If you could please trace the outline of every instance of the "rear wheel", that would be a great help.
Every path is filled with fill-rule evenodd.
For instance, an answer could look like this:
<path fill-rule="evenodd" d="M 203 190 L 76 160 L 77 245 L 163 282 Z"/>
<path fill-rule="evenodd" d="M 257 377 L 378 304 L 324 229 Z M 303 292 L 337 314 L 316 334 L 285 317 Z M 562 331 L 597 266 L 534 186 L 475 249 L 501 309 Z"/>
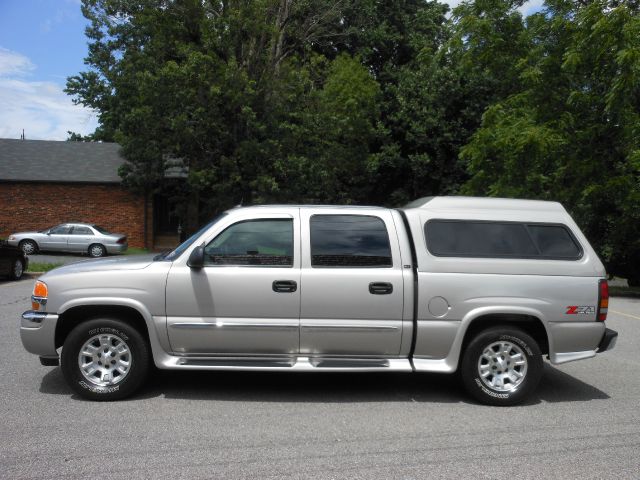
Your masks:
<path fill-rule="evenodd" d="M 122 321 L 113 319 L 95 319 L 80 324 L 70 332 L 64 343 L 61 358 L 61 367 L 66 380 L 71 387 L 83 397 L 91 400 L 106 401 L 122 399 L 132 394 L 143 384 L 149 370 L 150 362 L 150 350 L 147 343 L 139 331 Z"/>
<path fill-rule="evenodd" d="M 505 406 L 513 405 L 521 402 L 531 395 L 536 388 L 541 377 L 543 366 L 542 355 L 538 344 L 532 337 L 525 332 L 517 328 L 506 326 L 491 328 L 481 332 L 471 340 L 463 355 L 461 367 L 461 374 L 464 385 L 468 392 L 479 401 L 488 405 Z"/>
<path fill-rule="evenodd" d="M 106 255 L 106 250 L 104 246 L 100 244 L 93 244 L 89 247 L 88 252 L 91 257 L 97 258 L 102 257 Z"/>
<path fill-rule="evenodd" d="M 24 240 L 19 243 L 19 246 L 25 254 L 30 255 L 36 253 L 38 249 L 36 242 L 32 240 Z"/>

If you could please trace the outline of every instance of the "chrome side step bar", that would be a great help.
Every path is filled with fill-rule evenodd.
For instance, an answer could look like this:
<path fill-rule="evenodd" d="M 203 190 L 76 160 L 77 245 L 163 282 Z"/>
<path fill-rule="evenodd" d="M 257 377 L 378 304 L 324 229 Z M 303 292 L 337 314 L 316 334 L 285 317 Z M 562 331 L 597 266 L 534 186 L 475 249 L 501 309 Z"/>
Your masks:
<path fill-rule="evenodd" d="M 408 372 L 414 371 L 408 359 L 368 358 L 327 358 L 305 357 L 261 358 L 239 358 L 227 357 L 223 358 L 201 357 L 165 357 L 163 363 L 160 368 L 194 370 L 282 371 L 292 371 L 343 372 L 358 372 L 381 371 Z"/>

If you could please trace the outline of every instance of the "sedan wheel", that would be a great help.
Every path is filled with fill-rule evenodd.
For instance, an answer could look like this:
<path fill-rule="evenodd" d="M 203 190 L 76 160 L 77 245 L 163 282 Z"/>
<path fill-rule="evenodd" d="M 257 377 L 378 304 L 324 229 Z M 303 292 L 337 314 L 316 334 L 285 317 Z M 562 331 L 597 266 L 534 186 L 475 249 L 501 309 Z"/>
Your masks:
<path fill-rule="evenodd" d="M 96 258 L 105 256 L 106 252 L 106 251 L 105 247 L 99 244 L 94 244 L 89 247 L 89 248 L 88 252 L 90 256 Z"/>
<path fill-rule="evenodd" d="M 35 242 L 31 240 L 25 240 L 20 243 L 20 247 L 25 254 L 30 255 L 36 253 L 37 250 L 37 246 Z"/>

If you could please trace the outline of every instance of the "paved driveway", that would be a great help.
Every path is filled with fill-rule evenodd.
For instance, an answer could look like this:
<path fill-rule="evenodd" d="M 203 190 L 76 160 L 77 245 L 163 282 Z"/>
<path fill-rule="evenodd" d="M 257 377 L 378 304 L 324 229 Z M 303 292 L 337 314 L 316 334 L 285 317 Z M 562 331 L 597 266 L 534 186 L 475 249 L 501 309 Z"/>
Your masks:
<path fill-rule="evenodd" d="M 0 284 L 0 478 L 85 478 L 258 479 L 286 478 L 303 479 L 396 479 L 463 478 L 484 479 L 637 478 L 640 471 L 640 372 L 640 300 L 612 298 L 608 325 L 621 333 L 617 348 L 590 360 L 555 367 L 547 366 L 539 391 L 530 404 L 512 408 L 483 407 L 470 401 L 452 376 L 397 374 L 158 373 L 138 396 L 118 403 L 91 403 L 78 398 L 66 385 L 58 367 L 40 367 L 38 359 L 23 350 L 18 336 L 18 315 L 26 309 L 33 280 Z"/>

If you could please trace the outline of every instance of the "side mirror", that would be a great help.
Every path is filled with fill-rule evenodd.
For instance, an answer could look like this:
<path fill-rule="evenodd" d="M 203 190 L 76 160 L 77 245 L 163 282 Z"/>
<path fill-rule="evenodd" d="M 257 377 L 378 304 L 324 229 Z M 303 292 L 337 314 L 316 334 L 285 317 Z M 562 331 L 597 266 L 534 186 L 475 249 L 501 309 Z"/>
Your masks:
<path fill-rule="evenodd" d="M 187 265 L 191 268 L 198 269 L 204 267 L 204 243 L 196 247 L 191 253 L 188 260 Z"/>

